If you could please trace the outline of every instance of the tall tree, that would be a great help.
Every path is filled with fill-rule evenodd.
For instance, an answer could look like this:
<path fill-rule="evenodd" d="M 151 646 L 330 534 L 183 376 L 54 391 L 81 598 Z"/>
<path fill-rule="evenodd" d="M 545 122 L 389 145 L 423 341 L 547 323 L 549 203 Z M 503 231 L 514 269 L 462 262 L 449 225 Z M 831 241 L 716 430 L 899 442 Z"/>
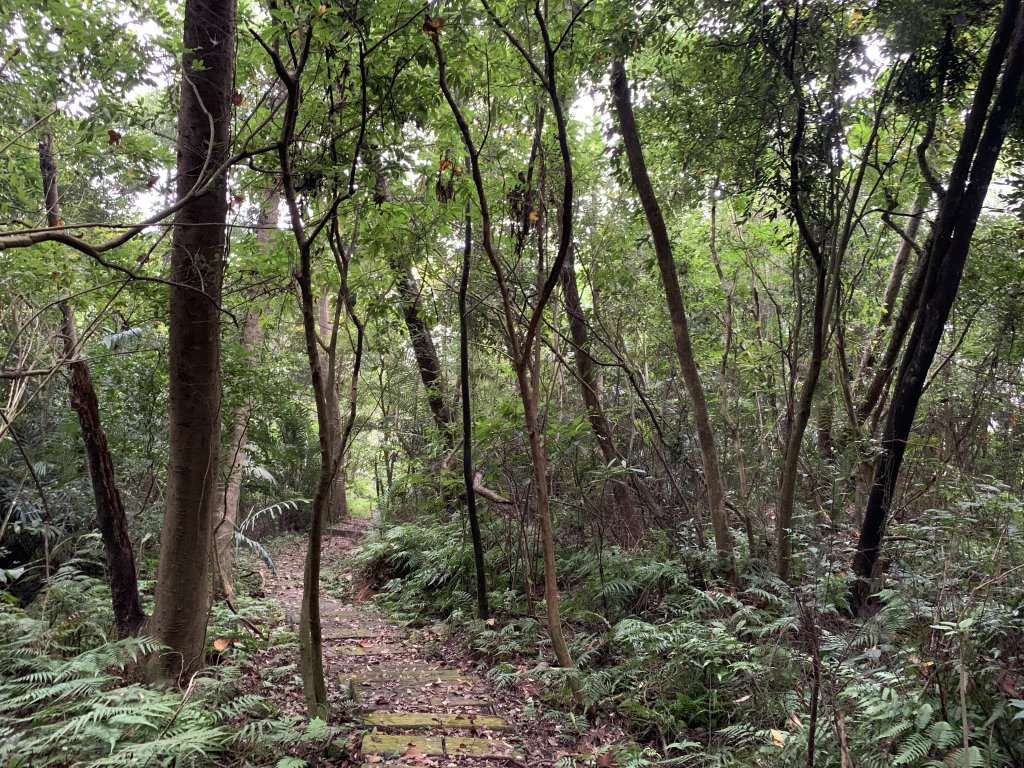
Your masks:
<path fill-rule="evenodd" d="M 205 631 L 209 604 L 209 573 L 220 442 L 220 297 L 228 207 L 225 163 L 229 152 L 236 7 L 234 0 L 186 0 L 184 11 L 184 47 L 177 141 L 177 197 L 187 200 L 177 213 L 172 234 L 169 341 L 170 437 L 165 511 L 161 535 L 159 569 L 149 633 L 169 648 L 154 659 L 150 671 L 153 676 L 179 681 L 195 672 L 204 662 Z M 207 184 L 213 171 L 221 175 L 199 195 L 192 193 Z"/>
<path fill-rule="evenodd" d="M 468 323 L 468 292 L 469 288 L 472 250 L 472 227 L 471 208 L 466 204 L 463 258 L 459 292 L 460 338 L 460 376 L 462 383 L 461 403 L 462 410 L 463 472 L 467 509 L 473 543 L 476 584 L 478 618 L 486 620 L 489 616 L 484 551 L 476 503 L 476 494 L 474 484 L 472 410 L 470 372 Z"/>
<path fill-rule="evenodd" d="M 686 388 L 692 403 L 708 493 L 711 518 L 721 572 L 732 583 L 738 583 L 739 579 L 734 558 L 732 537 L 728 522 L 725 481 L 719 464 L 717 448 L 704 389 L 690 337 L 688 323 L 667 227 L 647 169 L 640 137 L 633 112 L 631 95 L 624 62 L 621 58 L 614 58 L 611 71 L 611 87 L 620 130 L 629 163 L 630 175 L 643 207 L 651 232 L 672 326 L 675 347 Z"/>
<path fill-rule="evenodd" d="M 887 413 L 881 447 L 854 560 L 854 570 L 859 579 L 853 590 L 854 610 L 864 610 L 870 595 L 870 580 L 873 575 L 912 426 L 928 375 L 958 292 L 970 246 L 1001 149 L 1019 100 L 1024 72 L 1024 4 L 1019 0 L 1005 0 L 965 124 L 959 147 L 932 231 L 921 304 L 897 375 L 892 400 Z"/>
<path fill-rule="evenodd" d="M 226 465 L 222 488 L 217 495 L 217 507 L 214 513 L 214 578 L 213 585 L 215 591 L 230 601 L 234 599 L 233 576 L 233 563 L 234 535 L 238 518 L 248 441 L 248 428 L 254 404 L 253 396 L 247 392 L 231 413 L 229 430 L 230 440 L 225 457 Z M 264 337 L 260 322 L 262 308 L 257 297 L 250 296 L 242 323 L 240 342 L 243 354 L 252 359 Z M 268 248 L 279 217 L 280 193 L 276 185 L 269 192 L 261 205 L 257 228 L 256 240 L 259 247 Z"/>
<path fill-rule="evenodd" d="M 544 14 L 537 7 L 535 15 L 543 48 L 543 64 L 538 64 L 523 44 L 485 0 L 485 7 L 491 19 L 519 53 L 543 88 L 552 107 L 563 170 L 558 247 L 547 276 L 539 272 L 537 297 L 525 321 L 526 331 L 522 332 L 516 316 L 518 309 L 513 299 L 495 240 L 490 206 L 484 182 L 479 150 L 465 115 L 448 82 L 447 60 L 440 42 L 441 19 L 427 19 L 424 29 L 432 39 L 437 64 L 440 89 L 456 121 L 468 159 L 481 219 L 481 237 L 483 250 L 492 268 L 501 298 L 503 326 L 524 414 L 524 426 L 530 451 L 532 488 L 540 531 L 540 540 L 544 571 L 544 592 L 548 634 L 557 663 L 563 668 L 573 668 L 573 661 L 564 637 L 559 599 L 555 544 L 551 512 L 548 465 L 538 407 L 540 386 L 534 361 L 540 327 L 572 241 L 573 234 L 574 178 L 566 115 L 558 89 L 556 66 L 557 49 Z"/>
<path fill-rule="evenodd" d="M 69 300 L 61 300 L 58 305 L 62 315 L 61 337 L 65 357 L 69 362 L 70 375 L 69 388 L 71 405 L 77 414 L 86 453 L 86 459 L 96 506 L 96 518 L 104 546 L 109 577 L 116 634 L 122 638 L 137 633 L 146 618 L 141 605 L 136 568 L 126 512 L 116 479 L 113 459 L 102 424 L 97 397 L 89 366 L 82 357 L 77 334 L 74 310 Z M 57 170 L 51 134 L 47 132 L 41 138 L 39 145 L 39 160 L 45 204 L 47 225 L 54 228 L 63 226 Z"/>

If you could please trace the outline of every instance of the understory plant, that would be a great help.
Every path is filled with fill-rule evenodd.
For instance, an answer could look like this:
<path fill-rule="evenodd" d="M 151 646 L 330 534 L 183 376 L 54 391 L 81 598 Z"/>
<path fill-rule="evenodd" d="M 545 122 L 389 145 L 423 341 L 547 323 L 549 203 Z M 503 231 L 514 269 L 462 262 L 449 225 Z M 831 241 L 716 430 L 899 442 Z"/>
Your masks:
<path fill-rule="evenodd" d="M 307 764 L 303 757 L 321 752 L 337 733 L 321 721 L 307 723 L 282 715 L 275 703 L 243 686 L 253 658 L 281 642 L 270 629 L 265 637 L 254 637 L 227 609 L 216 608 L 210 627 L 211 656 L 220 662 L 202 670 L 177 689 L 150 686 L 134 681 L 136 665 L 147 655 L 161 652 L 161 647 L 146 637 L 111 640 L 102 629 L 111 625 L 107 586 L 81 573 L 70 563 L 53 575 L 44 594 L 26 610 L 6 604 L 0 605 L 0 764 L 6 768 L 46 766 L 193 766 L 278 765 L 286 758 L 293 767 Z M 245 601 L 238 607 L 257 620 L 273 619 L 271 605 Z"/>

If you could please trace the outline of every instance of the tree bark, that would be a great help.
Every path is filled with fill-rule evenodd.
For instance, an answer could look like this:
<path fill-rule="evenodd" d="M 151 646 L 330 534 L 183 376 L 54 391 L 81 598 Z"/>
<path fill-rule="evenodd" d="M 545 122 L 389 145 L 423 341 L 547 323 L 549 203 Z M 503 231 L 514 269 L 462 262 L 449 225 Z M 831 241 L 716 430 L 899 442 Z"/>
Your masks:
<path fill-rule="evenodd" d="M 588 328 L 581 304 L 571 248 L 566 256 L 561 272 L 562 293 L 571 335 L 575 362 L 582 396 L 589 421 L 597 441 L 599 451 L 606 466 L 623 465 L 624 459 L 615 442 L 613 431 L 603 409 L 600 384 L 591 350 Z M 618 538 L 626 544 L 637 544 L 644 536 L 643 525 L 629 488 L 622 480 L 612 479 L 611 486 L 622 528 Z"/>
<path fill-rule="evenodd" d="M 900 232 L 901 242 L 892 266 L 882 302 L 881 309 L 877 325 L 865 347 L 859 366 L 858 374 L 862 377 L 872 370 L 876 362 L 875 353 L 885 331 L 893 321 L 893 312 L 897 298 L 902 287 L 907 268 L 917 245 L 917 238 L 926 205 L 931 194 L 931 190 L 923 184 L 921 190 L 910 211 L 907 215 L 907 227 Z"/>
<path fill-rule="evenodd" d="M 897 375 L 892 401 L 885 421 L 881 453 L 876 462 L 873 482 L 853 564 L 858 579 L 852 591 L 853 610 L 862 613 L 868 602 L 870 588 L 909 436 L 930 368 L 940 342 L 959 287 L 971 243 L 1002 145 L 1019 98 L 1024 70 L 1024 6 L 1020 0 L 1006 0 L 978 84 L 946 190 L 930 238 L 931 244 L 921 306 Z"/>
<path fill-rule="evenodd" d="M 439 356 L 433 340 L 433 333 L 422 306 L 421 290 L 411 265 L 405 256 L 398 254 L 390 254 L 389 261 L 406 328 L 434 422 L 443 440 L 445 451 L 449 452 L 454 448 L 457 429 L 457 417 L 449 405 L 448 393 Z M 379 204 L 394 202 L 395 198 L 378 156 L 373 155 L 368 162 L 375 175 L 374 200 Z"/>
<path fill-rule="evenodd" d="M 548 482 L 547 461 L 538 419 L 536 378 L 531 381 L 533 354 L 539 328 L 549 299 L 559 279 L 559 274 L 572 241 L 574 183 L 566 120 L 556 86 L 555 53 L 543 15 L 538 11 L 535 15 L 541 31 L 545 54 L 543 73 L 526 53 L 534 73 L 540 73 L 546 93 L 551 99 L 564 171 L 562 195 L 560 234 L 557 254 L 537 297 L 535 305 L 527 321 L 525 334 L 521 335 L 515 315 L 516 310 L 493 238 L 493 225 L 477 149 L 468 123 L 448 84 L 446 60 L 437 34 L 432 37 L 438 68 L 439 86 L 456 120 L 468 156 L 481 216 L 483 249 L 491 265 L 501 297 L 503 321 L 524 413 L 525 428 L 530 449 L 532 475 L 544 565 L 544 587 L 547 627 L 557 664 L 566 669 L 574 666 L 562 629 Z M 515 38 L 492 12 L 491 18 L 507 36 Z M 576 684 L 572 678 L 568 684 L 575 690 Z"/>
<path fill-rule="evenodd" d="M 247 445 L 247 430 L 253 407 L 253 397 L 247 394 L 231 415 L 231 441 L 229 445 L 228 466 L 222 489 L 218 494 L 218 506 L 214 514 L 214 584 L 215 596 L 220 595 L 230 601 L 234 600 L 233 571 L 234 533 L 237 525 Z M 254 298 L 250 298 L 241 333 L 241 346 L 245 357 L 251 357 L 264 338 L 260 323 L 261 307 Z M 279 191 L 274 187 L 263 204 L 257 227 L 256 241 L 261 248 L 266 248 L 278 223 Z"/>
<path fill-rule="evenodd" d="M 226 173 L 204 192 L 188 200 L 177 214 L 172 232 L 169 345 L 170 440 L 165 514 L 161 534 L 160 560 L 153 615 L 148 628 L 154 638 L 169 648 L 151 663 L 150 675 L 179 683 L 199 669 L 204 660 L 205 631 L 210 598 L 208 565 L 211 558 L 212 516 L 215 505 L 220 435 L 220 364 L 219 300 L 226 239 L 227 183 Z M 235 9 L 234 0 L 185 0 L 183 75 L 178 127 L 177 196 L 184 197 L 228 159 L 234 55 Z"/>
<path fill-rule="evenodd" d="M 667 228 L 648 173 L 634 116 L 625 65 L 621 59 L 615 58 L 612 63 L 611 85 L 621 133 L 628 158 L 631 175 L 650 227 L 672 325 L 676 350 L 685 384 L 691 400 L 708 492 L 710 512 L 719 560 L 719 568 L 730 583 L 737 584 L 739 579 L 734 561 L 732 537 L 728 522 L 725 485 L 718 459 L 718 454 L 706 399 L 689 334 L 686 314 Z"/>
<path fill-rule="evenodd" d="M 468 203 L 465 214 L 465 234 L 462 270 L 459 293 L 460 333 L 460 373 L 462 384 L 463 473 L 468 514 L 474 553 L 478 618 L 485 620 L 489 617 L 489 612 L 483 544 L 476 505 L 475 478 L 472 449 L 473 443 L 471 393 L 469 361 L 468 318 L 467 300 L 470 276 L 472 245 L 472 220 Z"/>
<path fill-rule="evenodd" d="M 826 298 L 828 283 L 828 271 L 823 263 L 815 263 L 816 274 L 812 326 L 812 346 L 811 355 L 793 412 L 793 419 L 787 436 L 778 501 L 776 507 L 776 520 L 777 572 L 781 579 L 788 580 L 790 574 L 792 554 L 792 514 L 794 507 L 800 453 L 807 426 L 810 419 L 815 392 L 825 356 Z"/>
<path fill-rule="evenodd" d="M 96 519 L 104 546 L 110 584 L 116 637 L 121 639 L 136 634 L 145 620 L 138 589 L 137 574 L 126 512 L 116 481 L 113 459 L 101 420 L 98 401 L 88 365 L 80 358 L 74 311 L 69 301 L 63 300 L 58 303 L 62 314 L 62 342 L 65 358 L 69 361 L 70 377 L 69 383 L 70 403 L 78 418 L 96 507 Z M 39 159 L 48 227 L 62 226 L 59 188 L 51 134 L 44 133 L 39 143 Z"/>
<path fill-rule="evenodd" d="M 321 364 L 325 367 L 322 375 L 327 388 L 328 411 L 332 424 L 332 454 L 341 457 L 341 461 L 333 477 L 328 508 L 328 521 L 337 522 L 348 516 L 347 495 L 345 467 L 345 453 L 343 445 L 343 432 L 338 379 L 328 368 L 332 359 L 336 372 L 341 364 L 338 346 L 335 342 L 332 355 L 326 355 L 321 358 Z M 333 324 L 330 314 L 329 300 L 325 295 L 317 300 L 318 321 L 321 338 L 330 339 L 334 334 Z"/>

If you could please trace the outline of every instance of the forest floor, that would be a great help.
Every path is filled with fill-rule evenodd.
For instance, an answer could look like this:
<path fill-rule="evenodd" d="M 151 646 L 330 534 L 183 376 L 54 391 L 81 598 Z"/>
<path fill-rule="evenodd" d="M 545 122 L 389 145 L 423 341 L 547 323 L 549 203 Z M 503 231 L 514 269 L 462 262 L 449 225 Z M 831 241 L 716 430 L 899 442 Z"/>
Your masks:
<path fill-rule="evenodd" d="M 368 521 L 354 519 L 334 528 L 324 547 L 321 609 L 324 645 L 324 662 L 333 724 L 347 720 L 336 713 L 347 713 L 355 731 L 347 750 L 348 756 L 319 763 L 323 766 L 360 765 L 364 768 L 397 766 L 433 768 L 487 768 L 551 766 L 557 759 L 587 751 L 587 746 L 550 719 L 543 719 L 535 706 L 539 691 L 529 679 L 499 692 L 488 679 L 475 671 L 476 663 L 462 648 L 444 640 L 442 627 L 408 628 L 388 619 L 368 601 L 373 595 L 357 585 L 345 562 L 348 554 L 366 532 Z M 277 555 L 277 575 L 267 576 L 267 591 L 281 603 L 288 623 L 297 624 L 300 609 L 305 542 L 298 542 Z M 297 712 L 304 708 L 300 686 L 290 685 L 279 691 L 283 708 Z M 351 595 L 342 600 L 332 594 Z"/>

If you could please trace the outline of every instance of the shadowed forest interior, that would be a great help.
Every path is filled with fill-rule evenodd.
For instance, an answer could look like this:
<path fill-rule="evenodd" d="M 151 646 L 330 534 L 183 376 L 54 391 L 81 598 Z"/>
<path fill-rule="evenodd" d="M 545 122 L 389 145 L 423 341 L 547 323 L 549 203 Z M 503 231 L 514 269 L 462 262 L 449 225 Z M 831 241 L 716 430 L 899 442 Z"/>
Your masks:
<path fill-rule="evenodd" d="M 183 0 L 0 0 L 0 766 L 333 766 L 635 768 L 1024 766 L 1024 2 L 1015 0 L 696 0 L 626 3 L 613 0 Z"/>

